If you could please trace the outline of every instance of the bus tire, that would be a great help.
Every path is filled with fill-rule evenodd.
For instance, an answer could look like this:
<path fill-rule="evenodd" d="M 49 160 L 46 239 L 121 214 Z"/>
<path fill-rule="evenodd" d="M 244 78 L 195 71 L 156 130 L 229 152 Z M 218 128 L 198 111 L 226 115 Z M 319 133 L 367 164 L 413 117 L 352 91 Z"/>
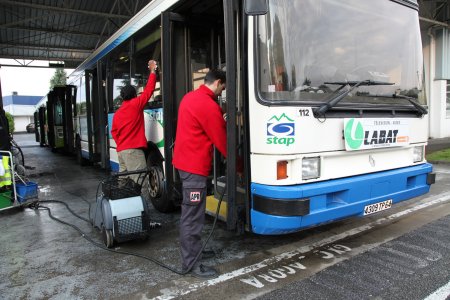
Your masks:
<path fill-rule="evenodd" d="M 145 193 L 147 197 L 152 203 L 155 209 L 161 212 L 166 213 L 171 212 L 175 210 L 175 206 L 173 201 L 168 197 L 168 193 L 165 188 L 164 172 L 162 166 L 162 162 L 149 159 L 147 162 L 147 164 L 149 171 L 148 181 L 146 185 L 146 189 Z"/>

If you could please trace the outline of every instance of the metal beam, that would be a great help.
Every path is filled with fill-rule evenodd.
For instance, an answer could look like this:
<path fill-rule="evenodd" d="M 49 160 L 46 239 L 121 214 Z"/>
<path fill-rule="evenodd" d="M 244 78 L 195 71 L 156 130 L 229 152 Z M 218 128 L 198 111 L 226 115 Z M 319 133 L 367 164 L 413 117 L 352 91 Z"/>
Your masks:
<path fill-rule="evenodd" d="M 20 44 L 22 45 L 16 44 L 0 44 L 0 51 L 6 48 L 14 48 L 32 50 L 56 51 L 62 51 L 73 52 L 90 54 L 96 49 L 77 48 L 57 47 L 48 47 L 42 46 L 30 45 Z"/>
<path fill-rule="evenodd" d="M 38 16 L 29 18 L 21 19 L 13 22 L 2 24 L 0 25 L 3 27 L 9 27 L 24 23 L 26 23 L 41 19 L 48 18 L 48 13 L 43 13 L 43 15 Z"/>
<path fill-rule="evenodd" d="M 101 35 L 100 33 L 86 32 L 67 30 L 57 30 L 46 28 L 25 27 L 17 27 L 4 25 L 0 25 L 0 28 L 11 29 L 16 30 L 20 30 L 34 32 L 54 33 L 57 34 L 68 34 L 80 36 L 95 37 L 97 37 Z"/>
<path fill-rule="evenodd" d="M 75 62 L 81 62 L 85 59 L 81 57 L 79 58 L 68 58 L 41 56 L 36 56 L 8 55 L 1 55 L 0 53 L 1 58 L 4 59 L 24 60 L 31 60 L 50 61 L 56 61 Z M 5 64 L 0 64 L 0 65 L 5 66 Z M 26 66 L 28 65 L 23 65 Z"/>
<path fill-rule="evenodd" d="M 24 65 L 17 65 L 5 64 L 1 64 L 0 67 L 9 67 L 26 68 L 46 68 L 46 69 L 50 68 L 54 68 L 55 67 L 46 66 L 42 66 Z M 69 65 L 69 68 L 66 63 L 64 66 L 64 69 L 74 69 L 76 66 Z"/>
<path fill-rule="evenodd" d="M 95 46 L 95 49 L 99 48 L 98 47 L 101 43 L 103 41 L 102 38 L 107 27 L 108 27 L 109 19 L 104 25 L 97 42 Z M 118 2 L 118 0 L 116 0 L 111 7 L 110 12 L 111 13 L 114 9 Z"/>
<path fill-rule="evenodd" d="M 437 25 L 445 27 L 450 28 L 450 24 L 449 24 L 442 22 L 430 19 L 423 17 L 419 17 L 419 20 L 424 22 L 431 23 L 435 25 Z"/>
<path fill-rule="evenodd" d="M 80 10 L 61 7 L 42 5 L 37 4 L 27 3 L 16 1 L 4 0 L 0 0 L 0 4 L 15 6 L 19 6 L 32 8 L 41 10 L 46 11 L 46 10 L 55 11 L 61 12 L 69 14 L 79 14 L 98 17 L 109 18 L 117 18 L 127 20 L 132 17 L 129 15 L 120 15 L 108 13 L 97 12 L 84 10 Z"/>

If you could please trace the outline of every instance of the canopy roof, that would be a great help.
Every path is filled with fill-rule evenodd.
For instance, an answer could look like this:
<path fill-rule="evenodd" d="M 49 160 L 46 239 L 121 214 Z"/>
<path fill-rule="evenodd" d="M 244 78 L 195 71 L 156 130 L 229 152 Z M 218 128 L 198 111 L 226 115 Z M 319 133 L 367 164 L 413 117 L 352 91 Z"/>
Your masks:
<path fill-rule="evenodd" d="M 148 4 L 153 0 L 4 0 L 0 0 L 0 58 L 13 58 L 25 66 L 30 62 L 20 62 L 24 60 L 42 60 L 63 63 L 65 68 L 75 68 L 97 49 L 122 26 Z M 426 29 L 431 26 L 444 26 L 449 23 L 450 15 L 449 9 L 450 5 L 450 0 L 419 0 L 421 22 L 422 28 Z"/>
<path fill-rule="evenodd" d="M 9 58 L 19 60 L 43 60 L 58 63 L 64 63 L 64 68 L 74 68 L 82 62 L 106 40 L 140 10 L 151 1 L 146 0 L 25 0 L 0 0 L 0 58 Z"/>

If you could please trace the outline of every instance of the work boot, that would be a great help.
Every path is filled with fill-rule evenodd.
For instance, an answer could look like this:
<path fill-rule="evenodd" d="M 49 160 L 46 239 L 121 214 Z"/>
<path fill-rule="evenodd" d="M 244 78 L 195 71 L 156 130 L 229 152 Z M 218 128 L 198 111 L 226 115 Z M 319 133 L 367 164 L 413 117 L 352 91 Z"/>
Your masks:
<path fill-rule="evenodd" d="M 216 270 L 212 267 L 201 264 L 196 264 L 192 269 L 190 273 L 191 274 L 196 277 L 198 278 L 205 279 L 209 279 L 217 277 L 218 274 Z"/>

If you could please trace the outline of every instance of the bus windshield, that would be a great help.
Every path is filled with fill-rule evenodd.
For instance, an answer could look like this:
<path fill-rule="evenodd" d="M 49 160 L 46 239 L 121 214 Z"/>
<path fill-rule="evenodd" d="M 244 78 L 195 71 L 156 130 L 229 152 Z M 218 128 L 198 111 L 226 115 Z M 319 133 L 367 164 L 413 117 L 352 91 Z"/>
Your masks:
<path fill-rule="evenodd" d="M 339 105 L 363 106 L 390 105 L 410 105 L 405 99 L 413 99 L 421 104 L 426 104 L 421 38 L 417 10 L 393 1 L 353 0 L 269 0 L 269 12 L 257 18 L 257 53 L 258 91 L 262 102 L 269 104 L 286 103 L 296 105 L 321 105 L 342 89 L 351 87 L 351 82 L 374 82 L 379 84 L 360 84 L 340 101 Z"/>

